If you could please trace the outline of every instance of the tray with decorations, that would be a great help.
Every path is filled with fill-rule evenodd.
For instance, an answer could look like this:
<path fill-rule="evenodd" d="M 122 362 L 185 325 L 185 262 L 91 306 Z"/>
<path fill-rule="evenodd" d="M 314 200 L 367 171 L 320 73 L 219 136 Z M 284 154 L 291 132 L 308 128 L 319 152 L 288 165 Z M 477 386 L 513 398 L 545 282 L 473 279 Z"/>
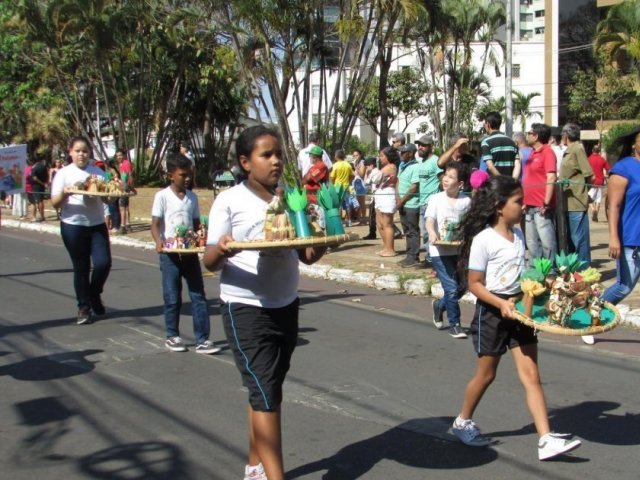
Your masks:
<path fill-rule="evenodd" d="M 356 234 L 346 233 L 337 235 L 325 236 L 315 236 L 300 238 L 277 240 L 268 240 L 238 241 L 228 242 L 227 246 L 232 249 L 239 250 L 260 250 L 297 249 L 316 246 L 323 246 L 327 247 L 336 246 L 348 242 L 356 240 L 360 237 Z"/>
<path fill-rule="evenodd" d="M 600 283 L 601 274 L 593 267 L 586 268 L 585 263 L 580 261 L 575 253 L 567 255 L 562 252 L 556 256 L 557 277 L 550 275 L 552 264 L 550 260 L 542 258 L 532 260 L 532 267 L 523 273 L 520 279 L 520 284 L 523 295 L 516 303 L 516 319 L 534 329 L 556 334 L 574 336 L 599 334 L 614 329 L 621 321 L 620 315 L 615 306 L 601 299 L 602 287 Z"/>

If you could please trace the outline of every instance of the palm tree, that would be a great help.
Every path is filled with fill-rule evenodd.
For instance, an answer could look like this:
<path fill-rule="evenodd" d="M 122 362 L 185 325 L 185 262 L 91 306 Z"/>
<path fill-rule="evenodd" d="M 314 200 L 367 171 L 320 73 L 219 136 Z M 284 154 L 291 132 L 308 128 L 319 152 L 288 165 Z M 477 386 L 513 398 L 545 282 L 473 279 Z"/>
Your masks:
<path fill-rule="evenodd" d="M 521 131 L 525 131 L 527 120 L 536 117 L 542 118 L 542 114 L 538 111 L 530 111 L 531 109 L 530 103 L 532 99 L 540 95 L 540 93 L 534 92 L 525 95 L 524 93 L 514 90 L 512 95 L 513 101 L 513 113 L 514 117 L 520 117 L 521 123 Z"/>
<path fill-rule="evenodd" d="M 624 66 L 630 62 L 634 65 L 640 76 L 640 0 L 628 0 L 611 7 L 606 16 L 598 25 L 595 40 L 595 49 L 597 53 L 602 54 L 608 62 L 620 66 Z"/>

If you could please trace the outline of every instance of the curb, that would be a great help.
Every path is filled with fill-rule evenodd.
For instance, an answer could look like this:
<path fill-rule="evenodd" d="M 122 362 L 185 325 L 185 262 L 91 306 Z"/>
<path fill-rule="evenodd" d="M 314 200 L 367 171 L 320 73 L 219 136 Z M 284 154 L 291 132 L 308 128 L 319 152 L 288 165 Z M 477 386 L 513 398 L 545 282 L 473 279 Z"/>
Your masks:
<path fill-rule="evenodd" d="M 356 271 L 349 269 L 334 267 L 328 264 L 319 263 L 312 265 L 300 264 L 300 274 L 312 278 L 353 284 L 383 290 L 395 290 L 408 295 L 441 298 L 444 293 L 440 283 L 430 283 L 423 279 L 414 279 L 402 280 L 402 275 L 392 273 L 384 274 L 377 274 L 372 272 Z M 43 233 L 60 235 L 58 226 L 8 219 L 2 219 L 2 225 L 15 228 Z M 622 320 L 622 324 L 640 328 L 640 308 L 632 309 L 626 304 L 617 304 Z M 156 246 L 151 242 L 147 242 L 122 236 L 113 236 L 109 238 L 112 244 L 154 251 Z M 468 291 L 460 300 L 465 303 L 475 304 L 476 300 L 475 296 Z"/>

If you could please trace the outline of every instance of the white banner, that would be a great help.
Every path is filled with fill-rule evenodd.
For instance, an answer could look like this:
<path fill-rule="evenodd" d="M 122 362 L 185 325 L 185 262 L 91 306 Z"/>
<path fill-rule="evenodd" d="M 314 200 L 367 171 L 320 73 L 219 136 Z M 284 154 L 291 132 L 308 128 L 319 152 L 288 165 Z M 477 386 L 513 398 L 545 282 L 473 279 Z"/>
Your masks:
<path fill-rule="evenodd" d="M 23 144 L 0 148 L 0 191 L 4 191 L 9 194 L 20 193 L 24 193 L 26 180 L 24 174 L 27 157 L 27 146 Z"/>

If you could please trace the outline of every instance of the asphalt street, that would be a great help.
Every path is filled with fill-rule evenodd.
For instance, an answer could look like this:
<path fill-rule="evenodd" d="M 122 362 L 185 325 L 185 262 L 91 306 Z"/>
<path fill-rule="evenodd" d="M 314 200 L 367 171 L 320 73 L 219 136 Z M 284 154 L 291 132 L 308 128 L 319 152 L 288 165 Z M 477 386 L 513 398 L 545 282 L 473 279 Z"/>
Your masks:
<path fill-rule="evenodd" d="M 540 365 L 554 430 L 574 433 L 585 441 L 582 448 L 548 463 L 536 460 L 536 437 L 511 358 L 505 356 L 496 380 L 476 412 L 475 420 L 495 442 L 488 448 L 471 448 L 458 443 L 447 431 L 461 404 L 464 387 L 474 370 L 475 358 L 470 340 L 454 340 L 444 331 L 437 331 L 429 321 L 430 300 L 310 279 L 301 279 L 301 334 L 285 389 L 283 416 L 285 462 L 288 479 L 536 479 L 637 479 L 640 468 L 640 401 L 636 382 L 640 372 L 640 336 L 636 330 L 623 326 L 601 337 L 594 347 L 585 346 L 576 338 L 540 336 Z M 229 351 L 213 356 L 195 355 L 193 346 L 185 354 L 165 351 L 159 269 L 155 253 L 113 246 L 114 265 L 103 297 L 109 313 L 93 325 L 77 326 L 70 262 L 58 236 L 1 228 L 0 235 L 0 473 L 1 479 L 240 479 L 246 456 L 246 397 Z M 217 304 L 217 277 L 207 275 L 205 283 L 211 309 L 212 339 L 220 346 L 225 346 Z M 182 336 L 193 345 L 188 298 L 185 291 Z M 472 306 L 463 306 L 463 326 L 469 323 Z"/>

